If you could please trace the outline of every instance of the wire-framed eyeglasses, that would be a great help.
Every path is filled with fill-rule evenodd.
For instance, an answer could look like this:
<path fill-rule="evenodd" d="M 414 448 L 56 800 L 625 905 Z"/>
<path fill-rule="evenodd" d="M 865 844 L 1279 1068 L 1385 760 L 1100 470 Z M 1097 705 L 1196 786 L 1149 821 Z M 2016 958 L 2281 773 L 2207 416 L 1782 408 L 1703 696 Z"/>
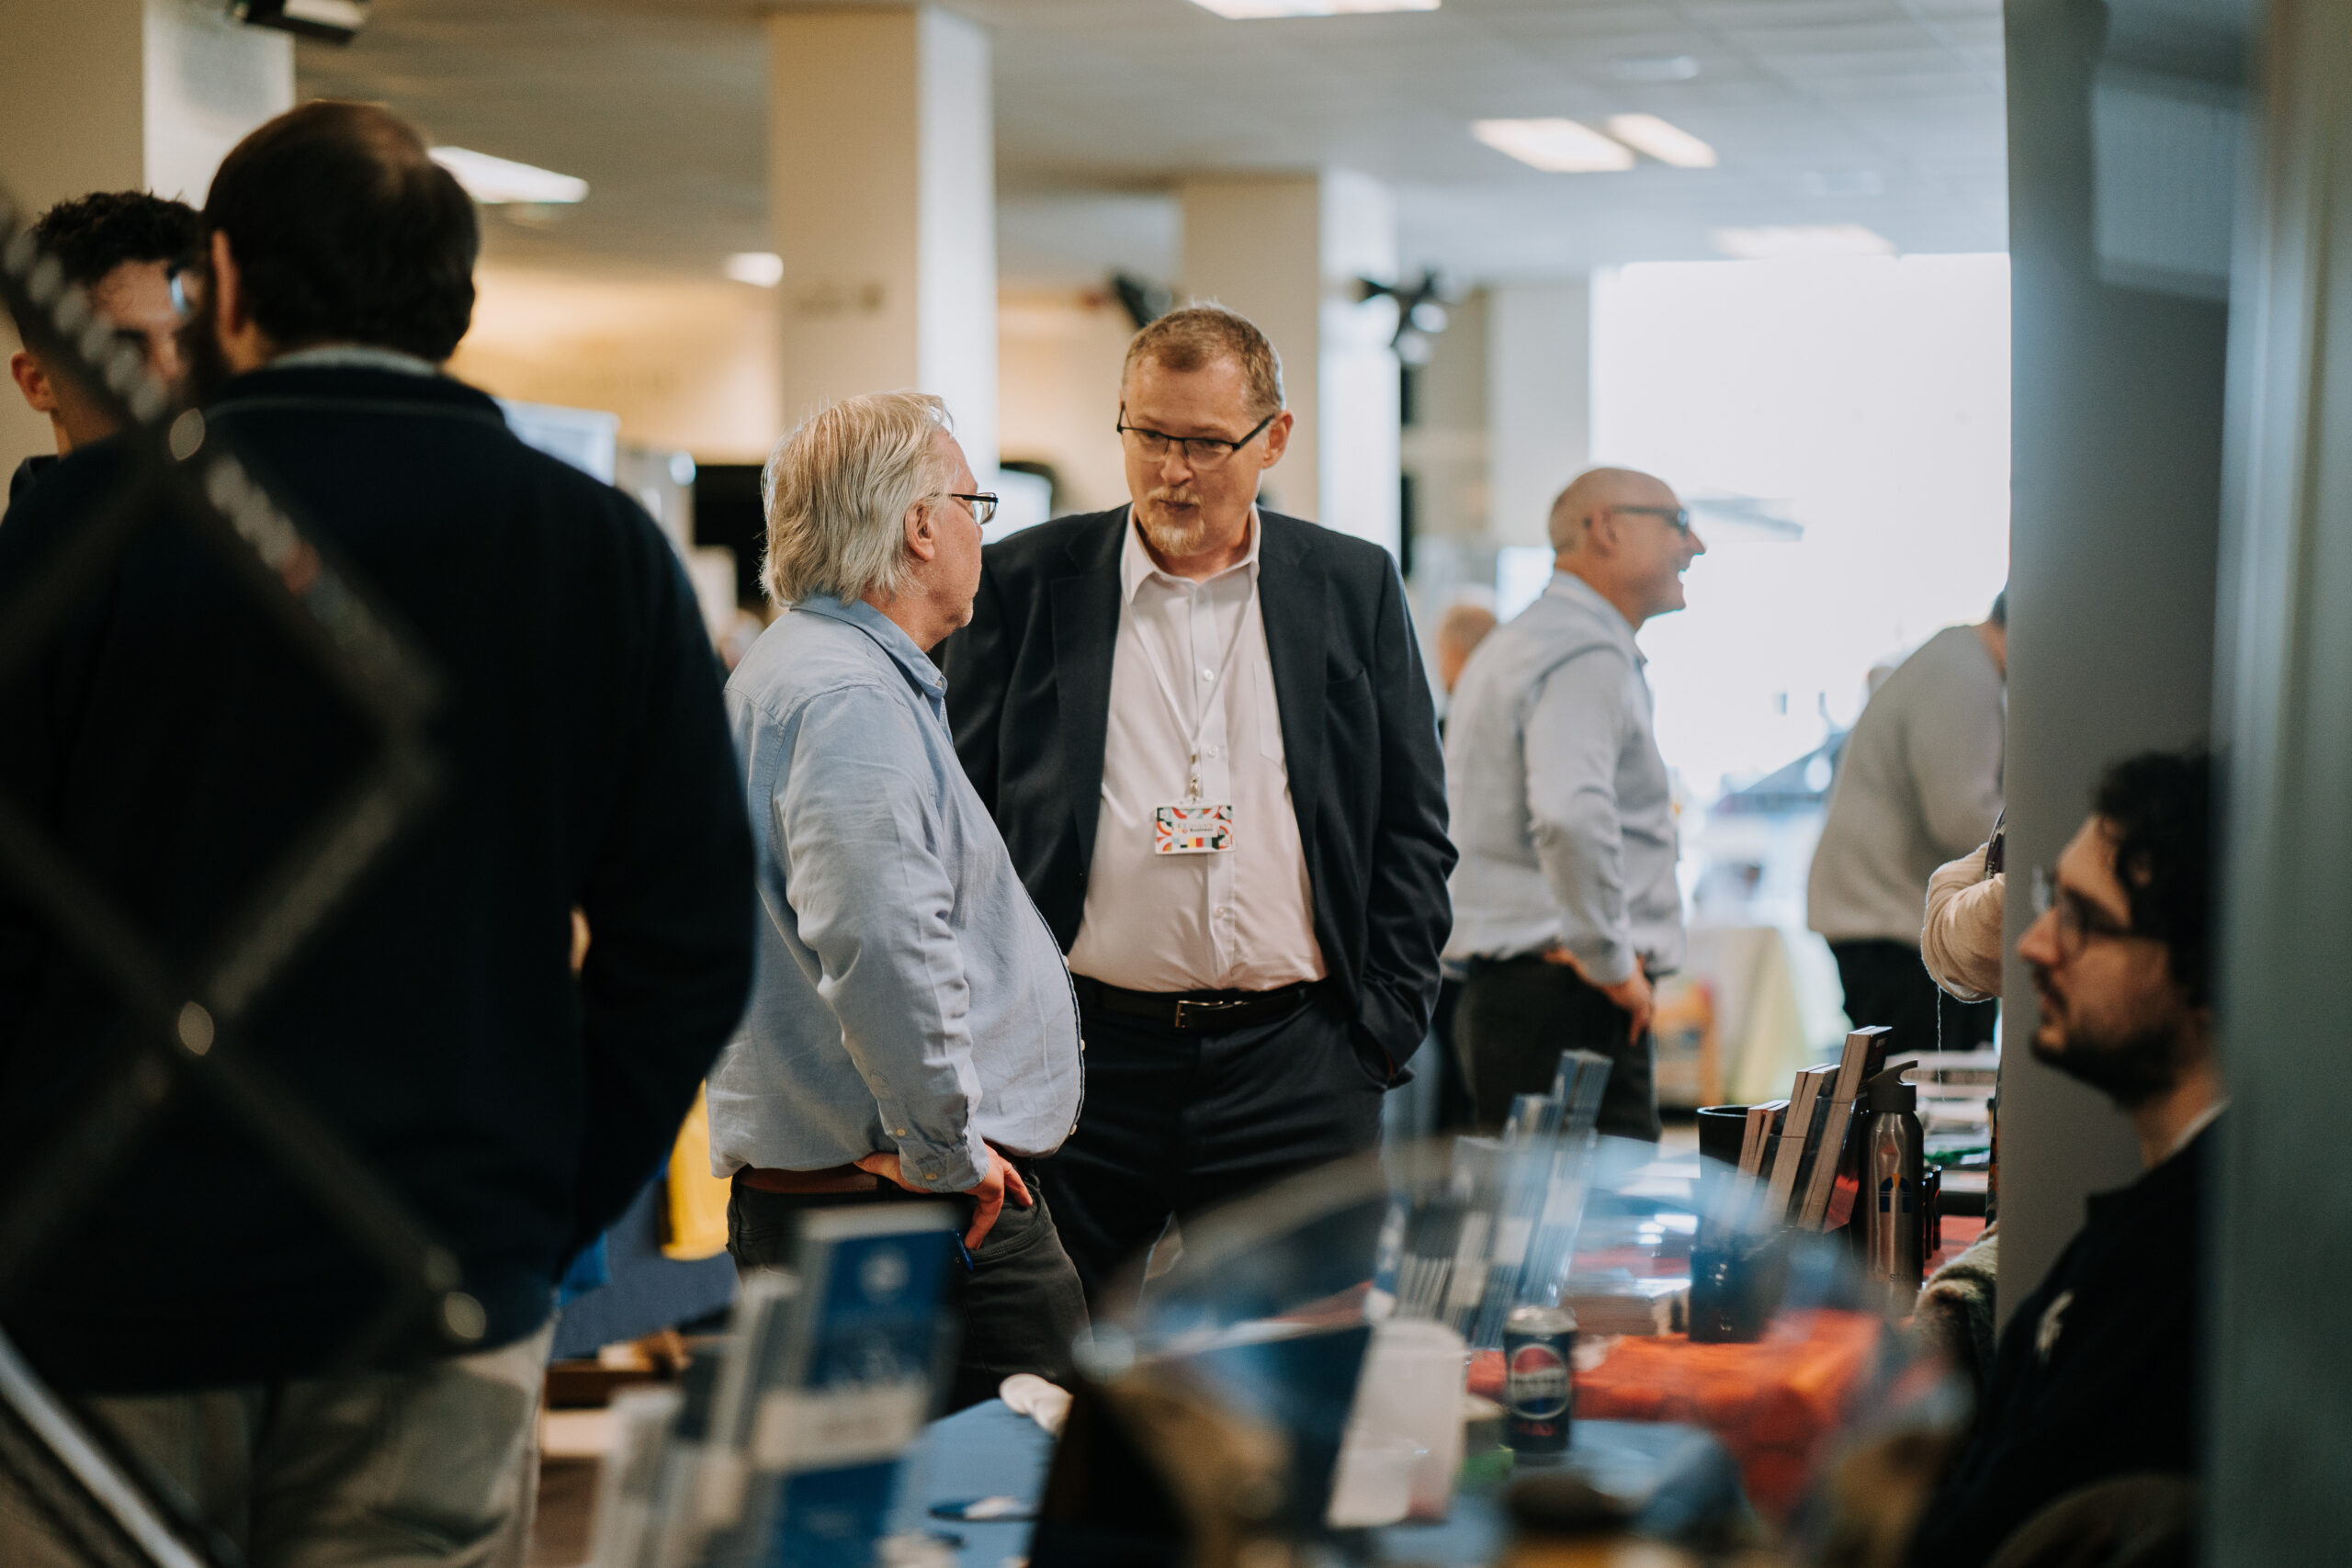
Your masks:
<path fill-rule="evenodd" d="M 950 492 L 946 498 L 966 502 L 978 525 L 984 527 L 989 524 L 1000 504 L 1000 496 L 991 492 L 970 494 Z"/>
<path fill-rule="evenodd" d="M 1654 515 L 1662 519 L 1678 534 L 1686 536 L 1690 533 L 1691 516 L 1689 509 L 1645 505 L 1618 505 L 1608 509 L 1615 512 Z"/>
<path fill-rule="evenodd" d="M 1172 450 L 1181 448 L 1186 464 L 1194 469 L 1219 467 L 1266 430 L 1282 411 L 1278 409 L 1268 415 L 1238 440 L 1206 436 L 1182 437 L 1126 423 L 1123 403 L 1115 429 L 1120 435 L 1133 440 L 1139 453 L 1151 461 L 1163 461 Z"/>

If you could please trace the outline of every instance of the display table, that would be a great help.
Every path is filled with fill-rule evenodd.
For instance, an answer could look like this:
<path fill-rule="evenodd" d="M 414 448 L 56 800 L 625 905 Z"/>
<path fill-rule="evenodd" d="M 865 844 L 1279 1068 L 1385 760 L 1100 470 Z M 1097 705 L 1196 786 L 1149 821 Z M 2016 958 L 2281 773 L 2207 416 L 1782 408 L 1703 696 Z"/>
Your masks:
<path fill-rule="evenodd" d="M 1883 1326 L 1868 1314 L 1814 1310 L 1783 1313 L 1762 1340 L 1749 1344 L 1695 1344 L 1680 1334 L 1618 1339 L 1597 1366 L 1575 1372 L 1577 1421 L 1687 1422 L 1709 1430 L 1736 1457 L 1749 1498 L 1766 1517 L 1784 1522 L 1804 1494 L 1818 1448 L 1839 1427 L 1849 1402 L 1868 1369 Z M 1490 1350 L 1475 1359 L 1468 1383 L 1472 1392 L 1498 1398 L 1502 1382 L 1501 1353 Z"/>
<path fill-rule="evenodd" d="M 990 1400 L 933 1424 L 907 1462 L 893 1533 L 937 1533 L 955 1545 L 958 1568 L 995 1568 L 1027 1558 L 1033 1524 L 1026 1520 L 983 1522 L 935 1519 L 929 1511 L 935 1504 L 1005 1496 L 1030 1505 L 1042 1492 L 1054 1442 L 1034 1422 Z M 1395 1525 L 1376 1530 L 1376 1560 L 1446 1568 L 1485 1568 L 1505 1561 L 1511 1531 L 1497 1495 L 1470 1492 L 1457 1496 L 1450 1518 L 1440 1523 Z M 1571 1453 L 1579 1471 L 1611 1492 L 1634 1495 L 1654 1483 L 1658 1462 L 1692 1439 L 1690 1429 L 1665 1425 L 1578 1420 Z M 1745 1506 L 1732 1466 L 1721 1450 L 1707 1443 L 1713 1461 L 1678 1466 L 1676 1479 L 1653 1495 L 1637 1522 L 1676 1531 L 1701 1529 L 1738 1515 Z M 1650 1542 L 1629 1545 L 1640 1562 L 1684 1562 Z M 1606 1553 L 1591 1561 L 1616 1561 Z"/>

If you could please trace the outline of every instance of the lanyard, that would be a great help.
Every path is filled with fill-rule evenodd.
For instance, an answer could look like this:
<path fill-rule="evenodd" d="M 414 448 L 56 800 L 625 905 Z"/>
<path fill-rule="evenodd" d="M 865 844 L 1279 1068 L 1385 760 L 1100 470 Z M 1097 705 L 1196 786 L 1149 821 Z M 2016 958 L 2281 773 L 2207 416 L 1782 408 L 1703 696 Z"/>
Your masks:
<path fill-rule="evenodd" d="M 1239 643 L 1245 634 L 1258 598 L 1258 581 L 1253 571 L 1250 590 L 1206 694 L 1202 696 L 1188 740 L 1188 781 L 1184 800 L 1196 803 L 1201 797 L 1199 774 L 1200 741 L 1226 680 L 1236 660 Z M 1182 706 L 1150 638 L 1143 638 L 1145 650 L 1154 673 L 1180 724 L 1182 720 Z"/>

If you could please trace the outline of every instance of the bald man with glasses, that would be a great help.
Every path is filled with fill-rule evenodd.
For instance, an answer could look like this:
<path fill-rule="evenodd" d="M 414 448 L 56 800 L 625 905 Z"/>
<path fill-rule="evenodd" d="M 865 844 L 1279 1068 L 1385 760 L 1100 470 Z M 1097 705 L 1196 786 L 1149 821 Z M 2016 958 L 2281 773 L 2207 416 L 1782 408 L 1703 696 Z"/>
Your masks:
<path fill-rule="evenodd" d="M 1680 964 L 1684 942 L 1670 779 L 1656 741 L 1651 700 L 1635 633 L 1651 617 L 1685 607 L 1682 574 L 1705 547 L 1671 488 L 1648 474 L 1604 467 L 1582 474 L 1556 498 L 1547 524 L 1556 571 L 1535 604 L 1488 637 L 1469 660 L 1453 698 L 1445 746 L 1452 817 L 1462 859 L 1451 884 L 1457 921 L 1445 956 L 1468 970 L 1454 1021 L 1454 1039 L 1481 1126 L 1499 1127 L 1516 1093 L 1547 1091 L 1562 1048 L 1576 1047 L 1607 1055 L 1613 1066 L 1597 1123 L 1601 1133 L 1655 1140 L 1661 1132 L 1653 1078 L 1652 981 Z"/>
<path fill-rule="evenodd" d="M 1116 422 L 1132 504 L 1030 529 L 988 547 L 972 624 L 944 646 L 947 699 L 961 758 L 1070 964 L 1087 1046 L 1087 1099 L 1075 1134 L 1040 1174 L 1091 1298 L 1161 1235 L 1168 1221 L 1377 1142 L 1382 1098 L 1422 1040 L 1437 990 L 1452 862 L 1433 705 L 1395 561 L 1380 547 L 1257 506 L 1260 477 L 1282 459 L 1292 428 L 1273 346 L 1244 318 L 1211 305 L 1172 311 L 1139 332 L 1128 349 Z"/>

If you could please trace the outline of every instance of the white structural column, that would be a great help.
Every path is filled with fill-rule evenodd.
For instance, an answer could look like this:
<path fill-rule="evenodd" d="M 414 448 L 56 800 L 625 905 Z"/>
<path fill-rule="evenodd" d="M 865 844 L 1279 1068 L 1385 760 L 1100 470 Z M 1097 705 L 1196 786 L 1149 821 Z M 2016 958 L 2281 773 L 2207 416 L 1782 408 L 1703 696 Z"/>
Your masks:
<path fill-rule="evenodd" d="M 1487 310 L 1489 535 L 1498 545 L 1545 545 L 1549 505 L 1563 486 L 1590 463 L 1590 288 L 1586 282 L 1500 285 L 1489 289 Z"/>
<path fill-rule="evenodd" d="M 780 284 L 783 416 L 791 424 L 823 400 L 868 391 L 916 389 L 944 398 L 975 473 L 989 476 L 998 458 L 996 297 L 990 44 L 978 26 L 928 6 L 784 11 L 770 17 L 769 186 L 773 242 L 785 265 Z"/>
<path fill-rule="evenodd" d="M 201 205 L 213 171 L 226 152 L 250 130 L 294 104 L 293 39 L 285 33 L 245 27 L 226 17 L 223 7 L 178 0 L 10 0 L 0 11 L 0 178 L 17 199 L 36 209 L 95 190 L 148 189 Z"/>
<path fill-rule="evenodd" d="M 147 189 L 201 206 L 213 172 L 225 152 L 251 129 L 293 105 L 294 70 L 291 37 L 233 23 L 220 7 L 177 0 L 6 0 L 0 4 L 0 183 L 13 198 L 36 212 L 63 199 L 100 190 Z M 0 459 L 11 469 L 20 457 L 51 449 L 48 421 L 26 409 L 12 388 L 0 386 Z M 0 326 L 0 355 L 16 347 L 12 333 Z"/>
<path fill-rule="evenodd" d="M 1296 421 L 1288 457 L 1267 477 L 1265 494 L 1276 508 L 1397 549 L 1399 505 L 1398 365 L 1389 344 L 1396 318 L 1388 301 L 1358 302 L 1356 278 L 1394 279 L 1397 262 L 1394 202 L 1385 186 L 1357 173 L 1335 169 L 1300 175 L 1204 177 L 1182 182 L 1182 292 L 1193 300 L 1216 300 L 1247 316 L 1270 336 L 1283 360 L 1286 397 Z"/>

